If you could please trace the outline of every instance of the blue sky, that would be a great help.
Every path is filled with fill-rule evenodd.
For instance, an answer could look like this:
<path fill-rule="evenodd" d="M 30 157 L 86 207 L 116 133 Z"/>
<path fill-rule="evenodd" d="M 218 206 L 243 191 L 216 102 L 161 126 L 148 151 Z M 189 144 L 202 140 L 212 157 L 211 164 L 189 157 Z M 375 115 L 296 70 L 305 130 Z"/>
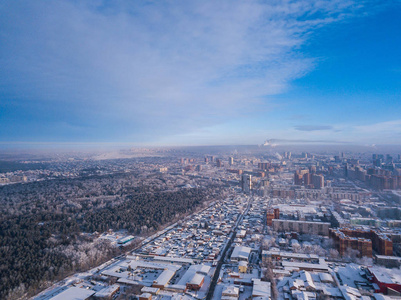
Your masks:
<path fill-rule="evenodd" d="M 261 144 L 266 138 L 275 138 L 367 144 L 401 144 L 401 1 L 301 0 L 294 1 L 143 1 L 2 1 L 0 7 L 0 143 L 107 143 L 143 145 Z"/>

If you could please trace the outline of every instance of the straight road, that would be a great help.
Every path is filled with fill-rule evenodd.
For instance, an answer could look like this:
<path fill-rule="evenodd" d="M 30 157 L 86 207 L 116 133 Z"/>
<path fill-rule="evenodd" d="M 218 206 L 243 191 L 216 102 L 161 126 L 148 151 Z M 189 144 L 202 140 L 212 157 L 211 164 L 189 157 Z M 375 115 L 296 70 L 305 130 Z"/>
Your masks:
<path fill-rule="evenodd" d="M 245 210 L 240 216 L 237 221 L 233 231 L 231 237 L 227 243 L 221 255 L 215 270 L 214 275 L 210 284 L 209 290 L 207 296 L 206 295 L 206 300 L 210 300 L 214 297 L 213 296 L 221 270 L 223 264 L 228 250 L 231 246 L 236 236 L 238 226 L 241 222 L 243 218 L 248 212 L 253 199 L 252 195 L 248 200 L 247 207 Z"/>

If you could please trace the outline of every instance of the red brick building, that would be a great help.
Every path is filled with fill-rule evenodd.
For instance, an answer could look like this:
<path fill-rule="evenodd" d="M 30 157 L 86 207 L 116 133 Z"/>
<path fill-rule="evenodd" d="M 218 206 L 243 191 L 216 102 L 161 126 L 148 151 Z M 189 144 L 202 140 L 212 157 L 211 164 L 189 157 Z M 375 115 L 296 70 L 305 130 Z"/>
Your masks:
<path fill-rule="evenodd" d="M 267 211 L 266 216 L 267 220 L 267 224 L 268 226 L 272 226 L 273 224 L 273 219 L 279 219 L 279 208 L 268 208 Z"/>
<path fill-rule="evenodd" d="M 383 233 L 376 230 L 368 229 L 370 230 L 347 228 L 340 228 L 338 229 L 330 229 L 330 237 L 334 239 L 336 247 L 340 254 L 343 255 L 349 247 L 350 248 L 359 251 L 361 257 L 363 256 L 372 257 L 372 250 L 375 250 L 379 255 L 393 256 L 393 244 L 386 234 Z"/>

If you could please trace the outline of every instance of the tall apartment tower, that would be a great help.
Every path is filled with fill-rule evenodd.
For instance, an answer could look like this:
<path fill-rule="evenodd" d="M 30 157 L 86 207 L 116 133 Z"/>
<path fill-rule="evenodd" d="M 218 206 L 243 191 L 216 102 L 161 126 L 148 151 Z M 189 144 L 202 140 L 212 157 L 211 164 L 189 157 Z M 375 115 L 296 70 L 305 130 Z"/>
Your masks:
<path fill-rule="evenodd" d="M 232 166 L 234 163 L 234 158 L 233 157 L 229 157 L 228 161 L 230 166 Z"/>
<path fill-rule="evenodd" d="M 323 175 L 319 175 L 313 174 L 312 177 L 312 183 L 315 189 L 319 189 L 324 187 L 324 177 Z"/>
<path fill-rule="evenodd" d="M 241 183 L 242 191 L 246 193 L 249 193 L 251 191 L 252 187 L 252 176 L 247 174 L 243 174 L 242 176 Z"/>

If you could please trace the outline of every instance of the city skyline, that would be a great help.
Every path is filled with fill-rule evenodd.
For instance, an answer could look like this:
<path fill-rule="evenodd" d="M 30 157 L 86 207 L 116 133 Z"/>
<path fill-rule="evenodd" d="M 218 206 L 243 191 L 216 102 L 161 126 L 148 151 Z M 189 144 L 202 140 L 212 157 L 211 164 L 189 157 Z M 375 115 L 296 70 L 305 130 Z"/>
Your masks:
<path fill-rule="evenodd" d="M 124 3 L 58 1 L 52 2 L 5 1 L 0 6 L 0 124 L 0 145 L 22 145 L 77 144 L 181 145 L 260 144 L 268 138 L 339 144 L 401 144 L 401 62 L 399 56 L 401 41 L 400 1 L 389 1 L 384 4 L 379 1 L 301 1 L 195 2 L 166 2 Z"/>

